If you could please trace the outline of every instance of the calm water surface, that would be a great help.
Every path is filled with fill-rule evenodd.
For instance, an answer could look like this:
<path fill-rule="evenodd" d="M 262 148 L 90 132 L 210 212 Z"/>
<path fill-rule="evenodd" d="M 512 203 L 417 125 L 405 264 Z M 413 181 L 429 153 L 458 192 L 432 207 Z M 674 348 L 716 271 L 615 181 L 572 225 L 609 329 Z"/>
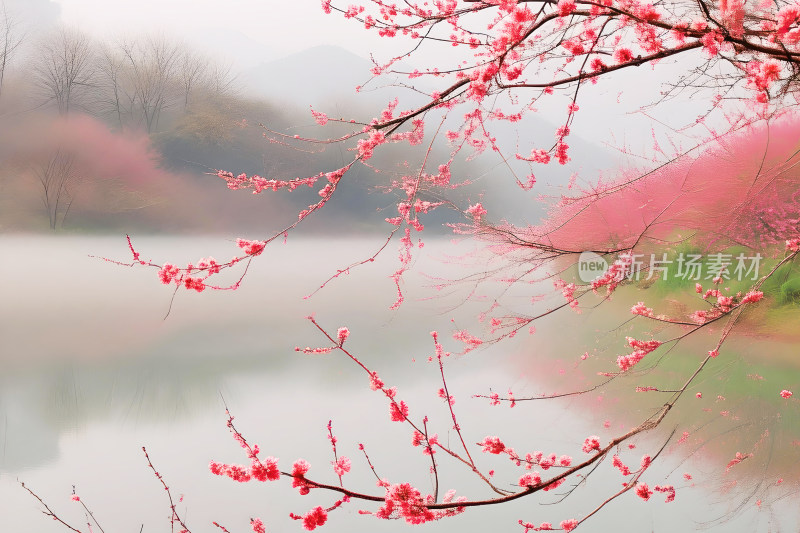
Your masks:
<path fill-rule="evenodd" d="M 209 474 L 208 460 L 244 463 L 246 458 L 225 429 L 224 398 L 243 433 L 287 469 L 296 458 L 306 458 L 319 478 L 335 483 L 325 426 L 332 419 L 340 453 L 353 459 L 353 472 L 346 477 L 353 488 L 380 494 L 356 447 L 363 442 L 380 475 L 394 482 L 410 481 L 426 493 L 432 489 L 427 461 L 410 443 L 409 429 L 389 421 L 386 401 L 370 390 L 365 375 L 340 354 L 302 356 L 293 347 L 324 345 L 322 337 L 303 317 L 312 313 L 331 331 L 346 324 L 352 332 L 348 345 L 411 405 L 412 416 L 428 413 L 432 431 L 455 443 L 448 416 L 436 394 L 441 383 L 437 367 L 426 362 L 433 349 L 429 331 L 466 327 L 482 304 L 460 306 L 470 288 L 436 291 L 426 288 L 432 278 L 453 273 L 453 266 L 440 260 L 445 242 L 425 246 L 406 285 L 408 300 L 398 313 L 387 310 L 396 297 L 390 275 L 396 257 L 392 248 L 382 260 L 341 277 L 312 299 L 302 299 L 330 274 L 377 249 L 380 240 L 297 241 L 267 249 L 265 258 L 254 263 L 239 292 L 178 293 L 171 304 L 172 291 L 156 282 L 155 270 L 115 266 L 88 255 L 128 259 L 124 238 L 101 238 L 0 236 L 0 532 L 64 532 L 39 512 L 41 506 L 18 486 L 17 479 L 34 488 L 63 519 L 79 528 L 86 524 L 80 507 L 69 500 L 74 485 L 107 533 L 169 531 L 167 498 L 143 460 L 143 444 L 176 495 L 185 495 L 180 507 L 194 531 L 218 531 L 210 523 L 214 519 L 235 532 L 249 531 L 249 516 L 262 517 L 271 532 L 304 530 L 287 516 L 336 501 L 331 495 L 316 493 L 301 498 L 284 483 L 241 484 Z M 521 450 L 581 454 L 575 443 L 593 433 L 606 438 L 651 407 L 646 403 L 621 407 L 609 430 L 601 425 L 608 413 L 582 398 L 524 404 L 512 409 L 492 408 L 470 395 L 513 388 L 520 395 L 537 393 L 558 382 L 541 382 L 560 363 L 559 343 L 572 335 L 563 329 L 542 327 L 536 335 L 450 358 L 446 370 L 468 444 L 498 434 Z M 681 451 L 668 451 L 644 478 L 651 484 L 676 483 L 678 499 L 668 506 L 658 496 L 644 503 L 629 492 L 581 527 L 589 531 L 798 531 L 796 481 L 786 479 L 783 492 L 769 492 L 777 504 L 759 507 L 748 497 L 753 486 L 764 492 L 763 482 L 728 486 L 719 471 L 713 484 L 680 482 L 681 472 L 713 470 L 699 452 L 689 462 Z M 559 494 L 531 498 L 500 507 L 480 509 L 424 527 L 438 531 L 521 531 L 516 520 L 557 522 L 593 510 L 623 479 L 607 463 L 559 506 Z M 162 237 L 135 241 L 144 258 L 181 263 L 211 255 L 224 259 L 237 251 L 227 239 Z M 323 532 L 406 531 L 405 523 L 359 516 L 357 511 L 376 507 L 353 503 L 331 514 Z M 442 490 L 461 486 L 466 497 L 490 496 L 462 468 L 442 462 Z M 512 483 L 519 474 L 502 461 L 472 449 L 482 467 L 496 470 L 500 483 Z M 664 435 L 640 439 L 631 461 L 658 449 Z M 447 350 L 459 348 L 444 334 Z"/>

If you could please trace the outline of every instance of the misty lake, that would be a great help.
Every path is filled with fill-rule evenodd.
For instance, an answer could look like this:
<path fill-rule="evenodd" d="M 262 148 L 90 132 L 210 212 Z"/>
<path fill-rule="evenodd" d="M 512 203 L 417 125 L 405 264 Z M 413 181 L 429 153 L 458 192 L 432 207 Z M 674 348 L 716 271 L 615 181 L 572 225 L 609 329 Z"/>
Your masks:
<path fill-rule="evenodd" d="M 300 456 L 312 463 L 311 473 L 334 484 L 326 425 L 332 419 L 340 453 L 352 458 L 353 471 L 344 478 L 351 488 L 381 495 L 356 445 L 363 443 L 379 474 L 393 482 L 409 481 L 426 494 L 432 487 L 427 458 L 410 445 L 410 429 L 389 421 L 387 401 L 371 391 L 364 373 L 340 353 L 310 356 L 296 353 L 295 346 L 325 346 L 324 339 L 304 317 L 312 313 L 330 331 L 349 326 L 348 346 L 410 405 L 412 417 L 428 413 L 431 431 L 455 443 L 451 420 L 437 395 L 441 382 L 437 366 L 427 361 L 434 350 L 429 331 L 440 330 L 446 350 L 459 350 L 450 333 L 471 324 L 485 302 L 463 304 L 470 286 L 431 290 L 440 277 L 458 277 L 453 264 L 442 261 L 449 241 L 430 241 L 420 251 L 406 282 L 407 302 L 396 312 L 388 310 L 396 295 L 390 276 L 396 265 L 395 243 L 375 262 L 341 276 L 311 298 L 303 299 L 338 269 L 379 249 L 382 238 L 297 240 L 271 246 L 252 266 L 240 290 L 176 294 L 158 282 L 155 269 L 121 267 L 90 256 L 129 260 L 125 237 L 55 237 L 0 235 L 0 531 L 22 533 L 67 531 L 40 513 L 41 505 L 19 486 L 18 479 L 36 491 L 62 519 L 80 528 L 87 524 L 81 508 L 70 500 L 73 486 L 107 533 L 170 531 L 168 500 L 141 453 L 144 445 L 175 496 L 184 495 L 178 508 L 194 531 L 216 531 L 213 520 L 236 532 L 250 531 L 249 517 L 262 517 L 269 532 L 304 531 L 288 514 L 331 505 L 337 498 L 317 491 L 301 498 L 287 481 L 239 484 L 209 473 L 209 460 L 246 464 L 246 457 L 226 429 L 225 403 L 234 415 L 239 429 L 267 455 L 278 457 L 284 471 Z M 567 330 L 542 324 L 538 332 L 447 359 L 448 386 L 468 444 L 496 434 L 522 450 L 580 454 L 580 440 L 593 433 L 609 439 L 628 420 L 639 420 L 650 405 L 607 405 L 601 413 L 596 401 L 575 397 L 522 404 L 514 408 L 492 407 L 471 395 L 513 389 L 517 396 L 555 390 L 541 379 L 563 363 L 558 348 Z M 732 532 L 795 530 L 799 521 L 796 474 L 768 504 L 759 507 L 751 496 L 771 480 L 726 482 L 724 469 L 708 465 L 709 453 L 686 454 L 670 447 L 645 476 L 651 486 L 668 480 L 677 486 L 676 502 L 665 504 L 660 493 L 645 503 L 630 492 L 611 503 L 578 530 L 630 532 L 706 530 Z M 607 462 L 560 505 L 558 490 L 500 506 L 474 509 L 461 516 L 422 526 L 435 531 L 521 531 L 518 520 L 555 523 L 588 513 L 619 488 L 623 478 Z M 148 237 L 133 240 L 143 258 L 180 264 L 210 255 L 225 259 L 237 251 L 231 239 L 212 237 Z M 358 509 L 377 510 L 377 506 L 353 502 L 331 512 L 322 532 L 401 531 L 412 526 L 358 515 Z M 464 468 L 442 466 L 442 489 L 459 488 L 459 496 L 489 497 Z M 496 468 L 498 484 L 516 480 L 507 460 L 479 453 L 476 445 L 472 454 L 486 470 Z M 668 428 L 637 440 L 636 457 L 657 451 L 677 421 Z M 696 485 L 679 478 L 687 470 L 695 473 Z M 601 417 L 612 417 L 611 428 L 604 431 Z M 708 484 L 704 471 L 716 472 Z"/>

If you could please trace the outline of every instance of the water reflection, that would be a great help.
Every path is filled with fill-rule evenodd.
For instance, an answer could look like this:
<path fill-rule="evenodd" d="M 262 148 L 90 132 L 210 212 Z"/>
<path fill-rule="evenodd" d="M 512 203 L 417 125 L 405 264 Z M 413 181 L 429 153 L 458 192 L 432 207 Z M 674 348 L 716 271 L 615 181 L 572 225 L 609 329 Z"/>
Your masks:
<path fill-rule="evenodd" d="M 385 477 L 395 479 L 411 475 L 422 490 L 431 485 L 424 459 L 409 446 L 407 431 L 389 422 L 385 402 L 370 396 L 366 378 L 338 355 L 311 357 L 295 354 L 294 347 L 323 342 L 303 317 L 313 312 L 331 330 L 346 324 L 353 333 L 348 343 L 421 412 L 427 412 L 443 438 L 455 438 L 435 392 L 440 385 L 436 369 L 425 361 L 432 351 L 429 329 L 445 330 L 474 314 L 475 306 L 453 307 L 464 299 L 463 292 L 432 300 L 416 300 L 427 292 L 410 282 L 408 303 L 395 314 L 386 309 L 394 300 L 390 257 L 339 280 L 309 301 L 302 298 L 329 274 L 372 250 L 375 241 L 308 241 L 276 248 L 270 260 L 255 263 L 243 290 L 233 293 L 179 294 L 165 322 L 172 293 L 155 282 L 155 273 L 109 265 L 86 254 L 124 258 L 127 251 L 123 239 L 1 237 L 3 256 L 18 260 L 0 262 L 0 363 L 0 418 L 3 448 L 0 466 L 0 531 L 40 531 L 42 520 L 34 501 L 13 483 L 19 476 L 68 516 L 80 517 L 67 499 L 73 483 L 92 506 L 107 531 L 145 523 L 145 531 L 166 527 L 164 501 L 138 450 L 143 443 L 177 492 L 185 492 L 190 521 L 202 530 L 213 519 L 233 529 L 247 530 L 247 516 L 265 516 L 275 532 L 302 529 L 285 516 L 334 501 L 322 495 L 304 499 L 275 486 L 241 486 L 207 474 L 208 459 L 241 462 L 245 459 L 225 431 L 222 398 L 231 406 L 246 433 L 287 464 L 301 455 L 322 471 L 330 461 L 324 426 L 332 418 L 342 446 L 358 465 L 355 443 L 363 442 Z M 541 324 L 539 334 L 451 360 L 447 371 L 470 443 L 498 433 L 527 451 L 576 451 L 574 436 L 605 432 L 604 439 L 638 422 L 661 401 L 657 396 L 623 394 L 632 382 L 614 384 L 592 395 L 497 410 L 469 395 L 512 387 L 517 395 L 557 392 L 580 381 L 591 385 L 620 338 L 619 319 L 609 312 L 569 316 L 568 322 Z M 741 372 L 773 378 L 767 362 L 748 363 L 742 360 L 704 378 L 696 387 L 722 391 L 728 399 L 703 398 L 685 420 L 669 422 L 698 431 L 710 429 L 717 441 L 689 439 L 653 468 L 651 479 L 656 483 L 687 470 L 715 483 L 692 488 L 694 481 L 681 484 L 675 504 L 665 505 L 658 499 L 645 503 L 628 494 L 591 522 L 590 529 L 625 531 L 679 531 L 693 529 L 695 522 L 727 517 L 718 531 L 751 531 L 795 523 L 797 515 L 778 504 L 776 517 L 759 510 L 747 492 L 785 469 L 794 449 L 774 448 L 766 471 L 762 462 L 743 463 L 756 481 L 741 491 L 732 486 L 722 496 L 708 488 L 744 478 L 720 474 L 718 456 L 741 448 L 741 421 L 758 421 L 764 406 L 751 400 L 759 395 L 736 381 Z M 571 495 L 569 507 L 520 504 L 480 511 L 434 525 L 433 530 L 514 528 L 518 519 L 555 522 L 588 511 L 622 480 L 609 465 L 603 465 L 588 488 Z M 233 244 L 219 239 L 184 239 L 150 238 L 137 244 L 143 254 L 160 260 L 187 261 L 210 255 L 226 257 Z M 356 517 L 356 504 L 331 517 L 330 531 L 390 531 L 406 526 Z M 594 321 L 593 331 L 612 331 L 584 363 L 575 358 L 590 340 L 546 331 L 580 331 Z M 796 411 L 786 410 L 765 423 L 780 444 L 799 426 Z M 452 484 L 466 487 L 467 495 L 483 493 L 464 471 L 446 468 Z M 682 375 L 693 348 L 686 347 L 686 353 L 660 365 L 663 374 Z M 636 454 L 651 453 L 663 443 L 664 433 L 639 440 Z M 435 277 L 453 268 L 422 258 L 416 268 Z M 498 479 L 515 479 L 512 466 L 486 458 L 484 464 L 496 468 Z M 354 471 L 351 482 L 360 489 L 375 492 L 374 479 Z M 775 499 L 792 493 L 794 479 L 786 479 L 780 489 L 767 492 Z M 424 258 L 437 255 L 429 243 Z M 743 500 L 741 515 L 730 515 Z M 137 506 L 125 500 L 135 493 Z M 536 502 L 557 501 L 548 496 Z"/>

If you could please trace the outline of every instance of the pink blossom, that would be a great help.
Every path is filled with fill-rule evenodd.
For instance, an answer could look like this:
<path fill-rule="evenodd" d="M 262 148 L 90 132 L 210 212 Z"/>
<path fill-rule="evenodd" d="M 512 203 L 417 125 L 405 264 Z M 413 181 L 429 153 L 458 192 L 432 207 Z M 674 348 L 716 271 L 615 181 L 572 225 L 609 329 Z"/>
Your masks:
<path fill-rule="evenodd" d="M 636 494 L 641 498 L 646 501 L 652 496 L 653 492 L 646 483 L 638 483 L 636 487 Z"/>
<path fill-rule="evenodd" d="M 216 274 L 220 272 L 221 267 L 212 256 L 207 258 L 201 258 L 198 262 L 197 269 L 202 271 L 203 270 L 207 271 L 209 275 Z"/>
<path fill-rule="evenodd" d="M 604 274 L 593 281 L 591 285 L 592 290 L 595 292 L 602 286 L 606 286 L 606 294 L 609 295 L 625 280 L 633 261 L 633 255 L 629 252 L 620 254 L 613 264 L 606 270 Z"/>
<path fill-rule="evenodd" d="M 736 38 L 741 38 L 743 35 L 743 23 L 745 11 L 744 8 L 744 2 L 741 0 L 720 0 L 719 7 L 721 17 L 723 21 L 728 28 L 729 33 Z"/>
<path fill-rule="evenodd" d="M 518 481 L 519 486 L 524 487 L 534 487 L 539 485 L 542 481 L 540 476 L 538 472 L 534 472 L 532 473 L 527 473 L 520 477 Z"/>
<path fill-rule="evenodd" d="M 525 159 L 532 162 L 543 164 L 548 164 L 550 160 L 550 154 L 546 150 L 540 149 L 532 149 L 530 156 L 526 158 L 520 157 L 521 159 Z"/>
<path fill-rule="evenodd" d="M 436 519 L 436 515 L 425 505 L 425 501 L 419 491 L 408 483 L 393 485 L 387 488 L 384 505 L 380 508 L 376 514 L 380 518 L 388 519 L 394 516 L 399 516 L 404 518 L 409 524 L 421 524 Z"/>
<path fill-rule="evenodd" d="M 261 519 L 257 518 L 253 518 L 255 519 L 251 519 L 251 527 L 254 533 L 265 533 L 265 527 Z"/>
<path fill-rule="evenodd" d="M 327 512 L 323 508 L 318 506 L 307 513 L 303 518 L 303 525 L 306 530 L 311 531 L 315 529 L 316 527 L 324 525 L 327 520 Z"/>
<path fill-rule="evenodd" d="M 728 309 L 729 308 L 733 305 L 733 298 L 731 297 L 719 295 L 717 300 L 717 304 L 722 308 Z"/>
<path fill-rule="evenodd" d="M 572 13 L 577 8 L 575 0 L 560 0 L 557 5 L 559 16 L 566 16 Z"/>
<path fill-rule="evenodd" d="M 257 240 L 251 241 L 239 238 L 236 242 L 238 247 L 244 250 L 247 255 L 253 256 L 257 256 L 261 254 L 266 245 L 266 242 Z"/>
<path fill-rule="evenodd" d="M 202 292 L 206 287 L 202 279 L 198 278 L 194 278 L 190 276 L 183 277 L 183 283 L 186 289 L 193 289 L 198 292 Z"/>
<path fill-rule="evenodd" d="M 329 119 L 327 115 L 324 113 L 316 111 L 312 109 L 311 110 L 312 116 L 313 116 L 315 120 L 318 124 L 323 126 L 327 123 Z"/>
<path fill-rule="evenodd" d="M 349 458 L 342 456 L 337 459 L 333 464 L 334 468 L 334 472 L 340 477 L 351 470 L 351 462 Z"/>
<path fill-rule="evenodd" d="M 398 402 L 400 403 L 392 402 L 390 405 L 390 416 L 392 421 L 404 421 L 408 416 L 409 410 L 407 405 L 402 401 Z"/>
<path fill-rule="evenodd" d="M 621 47 L 621 48 L 616 49 L 613 56 L 616 62 L 620 64 L 629 62 L 634 58 L 632 51 L 628 48 Z"/>
<path fill-rule="evenodd" d="M 571 159 L 568 154 L 569 145 L 559 140 L 556 144 L 555 152 L 555 156 L 558 161 L 560 165 L 566 165 Z"/>
<path fill-rule="evenodd" d="M 337 332 L 338 341 L 341 346 L 348 337 L 350 333 L 348 328 L 346 327 L 340 327 Z"/>
<path fill-rule="evenodd" d="M 592 71 L 596 72 L 606 70 L 607 66 L 603 60 L 599 57 L 594 57 L 590 63 L 590 67 Z"/>
<path fill-rule="evenodd" d="M 639 302 L 631 308 L 631 313 L 637 315 L 649 317 L 653 317 L 654 315 L 653 310 L 645 306 L 643 302 Z"/>
<path fill-rule="evenodd" d="M 617 364 L 623 373 L 624 372 L 630 369 L 643 359 L 647 354 L 653 351 L 661 345 L 661 342 L 656 340 L 646 341 L 640 341 L 626 336 L 627 343 L 636 350 L 630 354 L 626 355 L 622 355 L 617 358 Z"/>
<path fill-rule="evenodd" d="M 576 283 L 567 283 L 563 280 L 559 278 L 553 282 L 555 288 L 561 290 L 564 297 L 567 301 L 571 308 L 575 309 L 578 312 L 580 312 L 578 308 L 578 302 L 574 295 L 577 289 Z"/>
<path fill-rule="evenodd" d="M 373 391 L 381 389 L 384 387 L 384 383 L 382 381 L 378 376 L 377 372 L 370 372 L 370 387 Z"/>
<path fill-rule="evenodd" d="M 218 463 L 212 461 L 209 465 L 210 470 L 213 474 L 223 476 L 223 475 L 229 477 L 235 481 L 243 483 L 244 482 L 249 482 L 252 478 L 252 477 L 248 469 L 239 465 L 233 465 Z"/>
<path fill-rule="evenodd" d="M 754 303 L 760 301 L 763 297 L 763 292 L 759 291 L 750 291 L 741 299 L 741 304 Z"/>
<path fill-rule="evenodd" d="M 767 91 L 774 82 L 780 79 L 781 73 L 781 66 L 776 60 L 769 60 L 764 62 L 756 61 L 752 61 L 748 63 L 746 68 L 748 85 L 753 88 L 758 92 L 757 100 L 763 103 L 767 101 L 768 97 Z"/>
<path fill-rule="evenodd" d="M 548 491 L 553 490 L 557 488 L 566 481 L 566 478 L 561 478 L 557 480 L 550 483 L 543 488 L 544 491 Z"/>
<path fill-rule="evenodd" d="M 469 334 L 466 330 L 461 330 L 453 333 L 453 338 L 466 344 L 467 346 L 466 350 L 469 351 L 480 346 L 483 342 L 481 339 Z"/>
<path fill-rule="evenodd" d="M 163 284 L 168 284 L 177 279 L 180 272 L 180 269 L 176 266 L 169 263 L 165 263 L 162 268 L 158 272 L 159 278 Z"/>
<path fill-rule="evenodd" d="M 777 25 L 776 32 L 779 36 L 783 36 L 788 32 L 791 25 L 795 24 L 800 16 L 800 4 L 795 3 L 795 4 L 786 5 L 779 10 L 777 16 Z"/>
<path fill-rule="evenodd" d="M 641 460 L 641 469 L 644 470 L 648 468 L 651 464 L 652 462 L 652 458 L 648 455 L 644 455 Z"/>
<path fill-rule="evenodd" d="M 501 441 L 499 437 L 495 436 L 487 436 L 484 441 L 480 443 L 483 447 L 483 451 L 493 454 L 499 454 L 503 452 L 506 448 L 505 444 Z"/>
<path fill-rule="evenodd" d="M 444 388 L 440 388 L 438 392 L 439 397 L 446 400 L 450 406 L 454 405 L 455 401 L 454 397 L 451 395 L 447 394 L 447 392 Z"/>
<path fill-rule="evenodd" d="M 556 464 L 556 458 L 555 454 L 551 454 L 549 457 L 541 459 L 539 463 L 543 470 L 547 470 Z"/>
<path fill-rule="evenodd" d="M 787 399 L 793 395 L 792 391 L 786 390 L 785 389 L 780 392 L 780 396 L 785 399 Z"/>
<path fill-rule="evenodd" d="M 423 452 L 424 455 L 433 455 L 437 452 L 433 447 L 439 444 L 438 434 L 434 434 L 428 437 L 428 445 L 424 447 Z"/>
<path fill-rule="evenodd" d="M 654 487 L 654 491 L 662 492 L 667 494 L 665 501 L 665 503 L 669 503 L 675 500 L 675 493 L 676 495 L 675 489 L 673 485 L 663 486 L 657 485 Z"/>
<path fill-rule="evenodd" d="M 613 455 L 612 465 L 620 471 L 622 475 L 627 476 L 631 474 L 630 470 L 621 460 L 618 455 Z"/>
<path fill-rule="evenodd" d="M 753 453 L 746 453 L 744 454 L 740 452 L 736 452 L 735 457 L 728 463 L 726 467 L 726 471 L 729 471 L 732 467 L 753 456 Z"/>
<path fill-rule="evenodd" d="M 595 436 L 591 436 L 585 439 L 582 449 L 585 453 L 590 453 L 596 450 L 600 450 L 601 445 L 600 444 L 599 437 Z"/>
<path fill-rule="evenodd" d="M 724 37 L 719 31 L 710 31 L 712 32 L 705 33 L 701 39 L 704 49 L 710 57 L 718 55 L 721 49 L 721 45 L 724 41 Z"/>
<path fill-rule="evenodd" d="M 473 216 L 476 221 L 481 220 L 479 219 L 484 215 L 488 213 L 483 207 L 481 203 L 477 203 L 469 207 L 466 212 Z"/>
<path fill-rule="evenodd" d="M 386 141 L 385 135 L 382 131 L 374 129 L 370 129 L 368 139 L 359 139 L 357 146 L 358 154 L 361 159 L 365 161 L 371 158 L 375 148 Z"/>
<path fill-rule="evenodd" d="M 304 478 L 310 467 L 309 463 L 302 459 L 298 459 L 293 465 L 292 475 L 293 479 L 292 486 L 294 488 L 298 488 L 301 495 L 306 495 L 310 492 L 310 488 Z"/>
<path fill-rule="evenodd" d="M 560 526 L 565 532 L 569 532 L 576 528 L 579 524 L 578 520 L 574 519 L 568 519 L 568 520 L 561 521 Z"/>
<path fill-rule="evenodd" d="M 254 458 L 251 468 L 251 477 L 260 481 L 277 481 L 280 477 L 277 460 L 273 457 L 268 457 L 262 461 L 260 461 Z"/>

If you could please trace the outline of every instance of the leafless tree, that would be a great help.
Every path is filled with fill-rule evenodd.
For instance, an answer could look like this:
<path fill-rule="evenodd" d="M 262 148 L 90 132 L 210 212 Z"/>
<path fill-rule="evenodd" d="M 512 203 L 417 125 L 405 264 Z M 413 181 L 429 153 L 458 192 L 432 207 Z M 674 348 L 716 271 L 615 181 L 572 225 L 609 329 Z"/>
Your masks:
<path fill-rule="evenodd" d="M 183 94 L 183 105 L 184 110 L 188 109 L 193 90 L 208 77 L 209 63 L 205 58 L 194 52 L 187 49 L 182 52 L 179 59 L 177 73 Z"/>
<path fill-rule="evenodd" d="M 209 104 L 220 105 L 233 93 L 230 68 L 219 64 L 181 44 L 157 36 L 143 39 L 132 39 L 103 47 L 97 54 L 96 65 L 94 109 L 97 113 L 122 128 L 130 127 L 141 128 L 152 134 L 159 126 L 159 121 L 166 118 L 169 111 L 172 116 L 197 112 L 196 108 L 207 109 Z"/>
<path fill-rule="evenodd" d="M 0 91 L 1 93 L 6 69 L 13 56 L 23 41 L 23 36 L 16 27 L 16 23 L 7 10 L 4 2 L 0 2 Z"/>
<path fill-rule="evenodd" d="M 92 43 L 88 36 L 76 30 L 62 27 L 41 42 L 33 68 L 35 83 L 45 94 L 49 100 L 55 102 L 61 115 L 68 114 L 70 110 L 87 90 L 93 86 L 94 69 Z"/>
<path fill-rule="evenodd" d="M 126 57 L 116 48 L 109 46 L 103 46 L 97 56 L 95 105 L 97 113 L 117 123 L 121 130 L 125 127 L 133 113 L 136 99 L 132 82 L 130 68 Z"/>
<path fill-rule="evenodd" d="M 163 111 L 175 103 L 177 91 L 176 72 L 179 66 L 180 56 L 180 48 L 175 44 L 162 37 L 150 37 L 142 43 L 128 42 L 122 44 L 121 48 L 131 71 L 135 106 L 141 114 L 142 123 L 149 134 L 156 128 Z"/>
<path fill-rule="evenodd" d="M 234 87 L 235 77 L 232 73 L 230 64 L 223 64 L 215 63 L 210 65 L 206 72 L 206 76 L 203 82 L 204 87 L 215 97 L 224 97 L 234 95 L 235 91 Z"/>
<path fill-rule="evenodd" d="M 70 191 L 70 187 L 76 179 L 76 174 L 74 168 L 74 154 L 59 148 L 46 156 L 44 160 L 33 169 L 41 186 L 41 198 L 48 217 L 50 229 L 55 230 L 58 226 L 63 224 L 75 197 Z"/>

